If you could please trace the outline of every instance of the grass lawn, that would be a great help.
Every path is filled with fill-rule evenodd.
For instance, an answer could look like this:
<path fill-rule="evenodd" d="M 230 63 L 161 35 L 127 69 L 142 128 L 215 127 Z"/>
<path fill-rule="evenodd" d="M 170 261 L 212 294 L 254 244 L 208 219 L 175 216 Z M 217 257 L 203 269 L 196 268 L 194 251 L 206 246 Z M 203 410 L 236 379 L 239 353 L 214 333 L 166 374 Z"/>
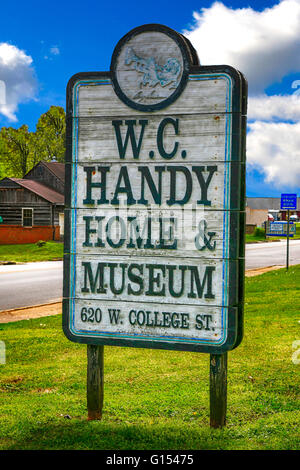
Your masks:
<path fill-rule="evenodd" d="M 252 234 L 246 234 L 246 243 L 256 243 L 260 241 L 270 241 L 275 240 L 286 239 L 286 237 L 267 237 L 267 240 L 264 235 L 260 234 L 256 235 Z M 291 240 L 300 239 L 300 222 L 297 222 L 296 225 L 296 231 L 295 235 L 291 238 Z"/>
<path fill-rule="evenodd" d="M 260 241 L 267 241 L 265 237 L 266 236 L 260 235 L 257 236 L 253 234 L 246 234 L 246 243 L 256 243 Z"/>
<path fill-rule="evenodd" d="M 206 354 L 113 347 L 105 347 L 105 392 L 103 420 L 88 422 L 86 418 L 86 346 L 73 344 L 64 337 L 61 328 L 61 316 L 57 316 L 0 325 L 0 340 L 5 341 L 7 350 L 7 364 L 0 366 L 0 449 L 157 449 L 299 449 L 299 425 L 300 413 L 299 396 L 300 382 L 299 378 L 300 364 L 293 364 L 293 341 L 299 340 L 300 268 L 300 264 L 287 271 L 281 270 L 246 279 L 245 336 L 241 345 L 229 354 L 227 427 L 222 430 L 209 429 L 209 358 Z"/>
<path fill-rule="evenodd" d="M 50 241 L 44 245 L 40 247 L 36 244 L 28 244 L 6 245 L 0 245 L 0 262 L 25 262 L 46 261 L 51 260 L 62 259 L 63 255 L 63 243 Z"/>

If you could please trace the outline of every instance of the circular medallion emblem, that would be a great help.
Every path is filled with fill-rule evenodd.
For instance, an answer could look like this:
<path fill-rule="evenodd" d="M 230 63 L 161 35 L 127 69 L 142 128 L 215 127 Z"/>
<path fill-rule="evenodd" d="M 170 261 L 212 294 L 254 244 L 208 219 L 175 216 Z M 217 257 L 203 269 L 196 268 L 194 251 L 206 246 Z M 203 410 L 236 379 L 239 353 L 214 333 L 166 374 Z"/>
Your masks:
<path fill-rule="evenodd" d="M 152 111 L 161 109 L 169 105 L 179 97 L 187 82 L 191 60 L 191 53 L 183 36 L 165 26 L 155 24 L 138 27 L 131 31 L 120 40 L 114 51 L 111 63 L 112 81 L 114 89 L 119 98 L 128 106 L 141 111 Z"/>

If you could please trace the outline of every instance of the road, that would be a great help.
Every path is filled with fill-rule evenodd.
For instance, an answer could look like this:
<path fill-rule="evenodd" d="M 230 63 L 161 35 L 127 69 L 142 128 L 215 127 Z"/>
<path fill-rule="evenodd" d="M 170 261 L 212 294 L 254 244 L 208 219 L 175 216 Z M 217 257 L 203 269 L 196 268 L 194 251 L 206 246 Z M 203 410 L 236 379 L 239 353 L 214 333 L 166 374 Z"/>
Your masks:
<path fill-rule="evenodd" d="M 9 309 L 42 304 L 49 302 L 61 300 L 62 294 L 62 261 L 56 262 L 48 262 L 30 263 L 22 265 L 16 265 L 0 266 L 0 311 Z M 246 269 L 251 269 L 275 265 L 285 265 L 286 255 L 286 240 L 272 243 L 263 243 L 247 245 L 246 250 Z M 291 240 L 290 245 L 290 265 L 296 264 L 300 264 L 300 240 Z"/>
<path fill-rule="evenodd" d="M 246 269 L 251 269 L 276 265 L 286 266 L 286 240 L 281 240 L 277 242 L 267 243 L 250 244 L 246 245 Z M 292 265 L 296 264 L 300 264 L 300 240 L 290 240 L 290 249 L 289 264 Z"/>
<path fill-rule="evenodd" d="M 62 296 L 62 281 L 63 277 L 62 268 L 62 261 L 47 262 L 29 263 L 21 265 L 4 265 L 0 266 L 0 310 L 5 310 L 28 306 L 38 305 L 54 301 L 59 301 Z"/>

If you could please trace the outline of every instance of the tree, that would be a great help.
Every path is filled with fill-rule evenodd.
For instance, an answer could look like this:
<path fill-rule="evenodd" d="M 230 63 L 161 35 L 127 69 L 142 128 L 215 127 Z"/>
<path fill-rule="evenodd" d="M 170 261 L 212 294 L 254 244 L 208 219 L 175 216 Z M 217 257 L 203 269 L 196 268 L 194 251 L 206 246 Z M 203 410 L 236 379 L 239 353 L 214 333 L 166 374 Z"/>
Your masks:
<path fill-rule="evenodd" d="M 1 150 L 4 165 L 10 169 L 15 177 L 23 178 L 30 168 L 30 154 L 32 137 L 27 125 L 24 125 L 17 129 L 11 128 L 2 128 L 0 132 Z"/>
<path fill-rule="evenodd" d="M 36 132 L 29 132 L 27 125 L 23 125 L 17 129 L 10 127 L 1 129 L 0 134 L 0 179 L 6 176 L 12 177 L 23 178 L 29 170 L 41 160 L 48 161 L 55 160 L 59 162 L 64 162 L 65 148 L 65 113 L 63 107 L 51 106 L 49 110 L 40 116 L 36 128 Z"/>
<path fill-rule="evenodd" d="M 43 160 L 50 161 L 54 159 L 59 162 L 64 162 L 65 150 L 65 135 L 66 131 L 65 124 L 65 113 L 63 107 L 51 106 L 50 109 L 39 118 L 36 128 L 34 148 L 35 152 L 40 154 L 39 155 L 38 161 Z"/>
<path fill-rule="evenodd" d="M 6 146 L 4 140 L 0 138 L 0 180 L 5 177 L 7 176 L 11 176 L 7 173 L 9 173 L 7 166 L 7 162 L 5 160 Z"/>

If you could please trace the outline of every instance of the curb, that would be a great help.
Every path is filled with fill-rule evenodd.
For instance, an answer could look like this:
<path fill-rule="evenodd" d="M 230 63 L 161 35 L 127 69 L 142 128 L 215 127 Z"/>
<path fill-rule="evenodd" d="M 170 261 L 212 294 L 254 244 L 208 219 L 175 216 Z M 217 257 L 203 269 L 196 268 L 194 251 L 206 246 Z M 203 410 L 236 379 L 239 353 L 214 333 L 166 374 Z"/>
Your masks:
<path fill-rule="evenodd" d="M 62 298 L 55 301 L 48 302 L 44 304 L 40 304 L 29 306 L 16 308 L 3 310 L 0 310 L 0 314 L 5 312 L 6 313 L 11 313 L 22 310 L 26 310 L 34 308 L 43 307 L 48 305 L 52 305 L 63 302 L 62 301 Z"/>
<path fill-rule="evenodd" d="M 0 261 L 0 265 L 22 265 L 32 263 L 46 262 L 50 262 L 55 261 L 55 262 L 59 261 L 63 261 L 63 258 L 55 258 L 50 260 L 46 260 L 40 261 L 42 260 L 36 261 L 26 261 L 22 262 L 6 261 Z"/>

